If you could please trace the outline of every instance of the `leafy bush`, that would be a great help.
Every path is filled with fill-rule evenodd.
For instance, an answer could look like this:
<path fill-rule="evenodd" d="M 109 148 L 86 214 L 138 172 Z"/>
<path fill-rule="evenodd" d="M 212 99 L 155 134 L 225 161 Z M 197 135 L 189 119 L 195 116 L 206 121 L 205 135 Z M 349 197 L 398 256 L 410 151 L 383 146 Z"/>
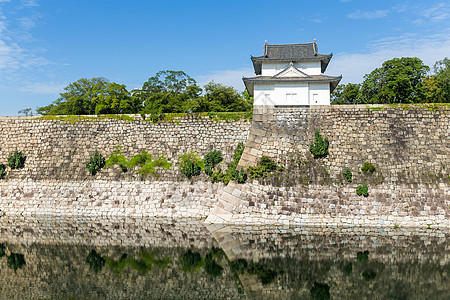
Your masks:
<path fill-rule="evenodd" d="M 352 182 L 352 174 L 350 169 L 348 168 L 346 168 L 344 173 L 343 174 L 345 178 L 346 181 L 350 183 Z"/>
<path fill-rule="evenodd" d="M 248 168 L 249 176 L 251 178 L 256 178 L 267 177 L 268 174 L 276 170 L 277 166 L 275 162 L 271 159 L 265 156 L 262 156 L 257 166 Z"/>
<path fill-rule="evenodd" d="M 180 258 L 181 269 L 186 272 L 194 272 L 198 270 L 203 264 L 203 261 L 200 254 L 197 252 L 193 252 L 190 248 L 188 251 L 183 254 Z"/>
<path fill-rule="evenodd" d="M 237 171 L 237 169 L 234 169 L 231 174 L 231 178 L 232 180 L 236 180 L 239 184 L 244 184 L 247 178 L 247 174 L 245 172 L 243 168 L 241 168 L 240 171 Z"/>
<path fill-rule="evenodd" d="M 90 157 L 89 161 L 86 162 L 86 166 L 89 172 L 92 176 L 96 175 L 97 172 L 105 166 L 105 158 L 97 151 L 95 151 L 94 155 Z"/>
<path fill-rule="evenodd" d="M 242 155 L 245 148 L 244 144 L 243 142 L 239 142 L 234 152 L 233 156 L 233 160 L 236 164 L 237 165 Z"/>
<path fill-rule="evenodd" d="M 358 196 L 364 195 L 362 196 L 367 197 L 368 195 L 368 188 L 367 184 L 362 184 L 364 185 L 360 185 L 356 188 L 356 192 Z"/>
<path fill-rule="evenodd" d="M 11 253 L 11 254 L 7 259 L 7 265 L 9 268 L 14 270 L 14 272 L 23 267 L 26 263 L 24 257 L 24 255 L 19 253 Z"/>
<path fill-rule="evenodd" d="M 315 132 L 315 137 L 314 142 L 310 144 L 310 152 L 313 154 L 314 158 L 319 158 L 324 157 L 329 154 L 328 153 L 329 142 L 328 141 L 328 137 L 325 136 L 325 139 L 323 139 L 318 129 L 316 129 Z"/>
<path fill-rule="evenodd" d="M 15 150 L 13 154 L 12 152 L 8 158 L 8 166 L 12 169 L 20 169 L 24 167 L 24 165 L 26 158 L 23 153 L 16 150 Z"/>
<path fill-rule="evenodd" d="M 110 157 L 106 160 L 105 164 L 105 168 L 109 168 L 113 165 L 118 165 L 124 173 L 128 171 L 128 162 L 126 158 L 122 153 L 122 146 L 116 146 L 114 151 L 111 153 Z"/>
<path fill-rule="evenodd" d="M 86 259 L 86 263 L 88 263 L 91 270 L 93 270 L 97 273 L 99 271 L 104 267 L 105 263 L 105 258 L 103 257 L 93 249 L 92 249 L 88 255 Z"/>
<path fill-rule="evenodd" d="M 310 291 L 310 293 L 311 299 L 316 300 L 325 300 L 330 299 L 329 285 L 325 284 L 314 282 L 314 284 Z"/>
<path fill-rule="evenodd" d="M 167 170 L 171 168 L 172 164 L 165 158 L 163 154 L 159 155 L 155 160 L 152 155 L 145 150 L 142 151 L 142 152 L 133 156 L 128 163 L 128 166 L 131 168 L 138 167 L 137 172 L 142 175 L 145 176 L 151 175 L 155 177 L 159 177 L 158 173 L 156 169 L 157 167 Z"/>
<path fill-rule="evenodd" d="M 370 174 L 372 175 L 376 170 L 375 166 L 372 164 L 368 162 L 364 162 L 363 167 L 362 166 L 361 171 L 365 174 L 371 173 Z"/>
<path fill-rule="evenodd" d="M 0 179 L 4 179 L 6 175 L 6 166 L 4 164 L 0 164 Z"/>
<path fill-rule="evenodd" d="M 204 159 L 203 159 L 205 167 L 205 173 L 209 176 L 211 176 L 213 172 L 213 170 L 223 159 L 221 151 L 213 150 L 212 150 L 204 156 Z"/>
<path fill-rule="evenodd" d="M 194 176 L 199 176 L 201 171 L 204 167 L 204 162 L 200 159 L 198 155 L 191 152 L 183 155 L 179 157 L 180 170 L 190 179 Z"/>

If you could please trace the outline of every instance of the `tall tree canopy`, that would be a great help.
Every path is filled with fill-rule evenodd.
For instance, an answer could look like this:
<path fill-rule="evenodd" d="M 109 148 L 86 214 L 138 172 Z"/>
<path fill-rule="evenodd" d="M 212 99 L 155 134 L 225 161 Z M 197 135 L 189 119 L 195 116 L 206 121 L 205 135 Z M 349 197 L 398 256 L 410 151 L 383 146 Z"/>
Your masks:
<path fill-rule="evenodd" d="M 230 112 L 251 111 L 253 100 L 245 91 L 241 96 L 234 88 L 211 82 L 205 86 L 205 95 L 201 96 L 202 90 L 193 78 L 181 71 L 160 71 L 143 84 L 142 89 L 131 93 L 126 90 L 125 85 L 111 82 L 104 78 L 98 77 L 89 79 L 83 78 L 68 85 L 58 99 L 51 104 L 37 109 L 37 113 L 44 115 L 64 115 L 121 114 L 128 113 L 151 114 L 153 118 L 158 118 L 164 113 L 203 112 Z M 31 108 L 18 112 L 24 114 L 30 114 Z"/>
<path fill-rule="evenodd" d="M 246 97 L 246 95 L 240 95 L 233 87 L 229 87 L 212 81 L 204 86 L 205 92 L 204 96 L 198 99 L 197 103 L 194 108 L 194 111 L 201 112 L 239 112 L 250 111 L 252 107 L 252 100 L 250 97 Z"/>
<path fill-rule="evenodd" d="M 413 57 L 404 57 L 402 58 L 395 58 L 384 62 L 381 68 L 377 68 L 369 74 L 366 74 L 360 90 L 360 96 L 363 103 L 411 103 L 422 102 L 423 98 L 421 92 L 421 85 L 425 75 L 429 71 L 429 67 L 425 65 L 419 58 Z"/>
<path fill-rule="evenodd" d="M 422 86 L 422 90 L 424 98 L 426 102 L 450 103 L 450 59 L 446 57 L 442 60 L 435 63 L 433 67 L 435 75 L 426 76 L 423 82 Z"/>
<path fill-rule="evenodd" d="M 160 71 L 143 84 L 142 90 L 136 93 L 133 97 L 139 99 L 143 105 L 142 113 L 148 113 L 154 115 L 158 115 L 164 113 L 179 113 L 192 111 L 191 108 L 200 96 L 202 91 L 194 79 L 182 71 L 170 71 Z"/>
<path fill-rule="evenodd" d="M 361 103 L 359 99 L 360 86 L 361 85 L 357 84 L 348 83 L 347 85 L 342 84 L 338 85 L 336 89 L 331 93 L 331 104 L 356 104 Z"/>
<path fill-rule="evenodd" d="M 111 84 L 107 79 L 100 77 L 88 79 L 82 78 L 64 88 L 65 92 L 61 93 L 59 98 L 49 105 L 37 109 L 37 113 L 44 115 L 83 115 L 113 113 L 115 114 L 126 113 L 133 113 L 135 105 L 130 98 L 129 94 L 124 85 L 119 84 L 112 82 Z"/>

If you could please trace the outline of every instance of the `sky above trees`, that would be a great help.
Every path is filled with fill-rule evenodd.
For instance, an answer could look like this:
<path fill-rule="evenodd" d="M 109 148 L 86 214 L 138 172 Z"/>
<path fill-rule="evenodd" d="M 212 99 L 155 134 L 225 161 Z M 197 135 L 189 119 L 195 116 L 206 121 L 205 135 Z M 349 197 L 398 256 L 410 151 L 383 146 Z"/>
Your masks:
<path fill-rule="evenodd" d="M 450 54 L 450 3 L 446 1 L 397 1 L 393 0 L 365 1 L 350 0 L 308 1 L 154 1 L 134 0 L 130 1 L 108 0 L 0 0 L 0 115 L 16 115 L 20 109 L 47 105 L 59 97 L 65 86 L 82 78 L 105 77 L 111 81 L 125 84 L 128 89 L 138 88 L 159 70 L 182 70 L 203 86 L 210 81 L 232 86 L 241 92 L 244 88 L 241 77 L 254 75 L 249 55 L 260 56 L 265 39 L 270 44 L 312 42 L 316 37 L 320 52 L 335 54 L 326 73 L 332 75 L 343 75 L 342 83 L 361 83 L 364 75 L 381 66 L 384 61 L 397 57 L 418 57 L 429 67 Z"/>

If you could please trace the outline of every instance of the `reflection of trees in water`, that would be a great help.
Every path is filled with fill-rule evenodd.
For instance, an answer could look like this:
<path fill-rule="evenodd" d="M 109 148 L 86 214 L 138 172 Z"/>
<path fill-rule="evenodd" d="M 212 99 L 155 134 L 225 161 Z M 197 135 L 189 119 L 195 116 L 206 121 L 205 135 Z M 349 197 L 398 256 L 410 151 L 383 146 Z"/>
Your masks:
<path fill-rule="evenodd" d="M 10 255 L 7 255 L 7 267 L 11 269 L 16 273 L 18 269 L 20 269 L 24 266 L 26 265 L 25 259 L 23 254 L 11 252 Z M 0 258 L 1 258 L 5 256 L 7 252 L 7 248 L 5 244 L 1 242 L 0 247 Z"/>

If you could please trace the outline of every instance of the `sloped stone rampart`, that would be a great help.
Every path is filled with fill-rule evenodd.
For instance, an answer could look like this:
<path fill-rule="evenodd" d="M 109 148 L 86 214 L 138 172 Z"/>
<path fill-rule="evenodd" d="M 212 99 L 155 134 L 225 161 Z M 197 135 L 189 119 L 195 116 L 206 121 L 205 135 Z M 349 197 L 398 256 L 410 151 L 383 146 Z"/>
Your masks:
<path fill-rule="evenodd" d="M 396 226 L 433 226 L 450 227 L 450 111 L 447 105 L 392 106 L 347 105 L 343 106 L 319 106 L 288 108 L 274 107 L 255 107 L 250 133 L 239 167 L 256 166 L 261 156 L 268 156 L 282 166 L 289 166 L 281 175 L 255 180 L 250 180 L 241 185 L 234 182 L 228 185 L 206 221 L 213 223 L 248 223 L 252 224 L 265 223 L 323 225 Z M 324 158 L 314 159 L 309 150 L 316 129 L 329 140 L 329 154 Z M 356 187 L 366 182 L 370 188 L 368 197 L 356 196 Z M 361 168 L 365 161 L 372 163 L 377 171 L 372 175 L 361 174 Z M 347 183 L 342 175 L 346 167 L 353 173 L 353 182 Z"/>

